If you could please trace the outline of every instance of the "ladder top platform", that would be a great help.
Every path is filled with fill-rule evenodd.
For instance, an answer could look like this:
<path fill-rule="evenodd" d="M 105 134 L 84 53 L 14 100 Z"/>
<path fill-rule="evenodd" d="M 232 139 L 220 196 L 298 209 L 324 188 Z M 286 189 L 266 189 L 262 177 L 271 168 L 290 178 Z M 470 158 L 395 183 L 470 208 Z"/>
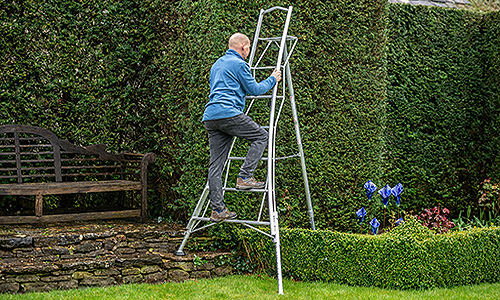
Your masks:
<path fill-rule="evenodd" d="M 263 14 L 265 14 L 275 10 L 281 10 L 289 12 L 287 11 L 293 8 L 292 7 L 292 6 L 287 7 L 289 8 L 284 7 L 277 6 L 270 8 L 266 10 L 261 10 Z"/>

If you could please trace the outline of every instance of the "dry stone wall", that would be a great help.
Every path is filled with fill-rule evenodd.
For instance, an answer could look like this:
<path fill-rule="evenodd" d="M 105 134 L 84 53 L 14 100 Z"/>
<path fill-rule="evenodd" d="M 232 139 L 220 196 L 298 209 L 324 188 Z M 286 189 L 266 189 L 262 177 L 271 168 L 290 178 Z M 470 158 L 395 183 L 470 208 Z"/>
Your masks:
<path fill-rule="evenodd" d="M 181 229 L 172 229 L 167 226 L 136 224 L 132 226 L 120 225 L 85 224 L 72 227 L 66 225 L 64 230 L 60 228 L 37 228 L 25 229 L 0 227 L 0 293 L 18 293 L 47 291 L 55 289 L 73 289 L 82 287 L 103 286 L 143 282 L 148 283 L 170 281 L 182 281 L 190 279 L 208 278 L 232 274 L 232 267 L 227 263 L 231 254 L 224 252 L 187 251 L 187 256 L 176 256 L 172 254 L 177 248 L 183 237 Z M 208 244 L 213 240 L 208 237 L 199 237 L 198 241 Z"/>

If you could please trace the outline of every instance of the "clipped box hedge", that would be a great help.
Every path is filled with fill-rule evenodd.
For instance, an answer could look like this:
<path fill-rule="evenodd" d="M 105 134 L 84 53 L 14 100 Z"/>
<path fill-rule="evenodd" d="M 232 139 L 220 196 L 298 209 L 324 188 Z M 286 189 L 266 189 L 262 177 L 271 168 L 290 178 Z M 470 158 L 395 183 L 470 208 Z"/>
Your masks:
<path fill-rule="evenodd" d="M 318 280 L 353 285 L 400 289 L 413 289 L 456 286 L 500 281 L 500 227 L 484 228 L 438 235 L 419 224 L 415 219 L 407 221 L 391 231 L 381 235 L 361 235 L 319 230 L 315 231 L 300 229 L 284 229 L 280 230 L 283 276 L 297 280 Z M 250 230 L 241 230 L 240 234 L 250 259 L 268 273 L 274 275 L 276 271 L 274 242 Z"/>

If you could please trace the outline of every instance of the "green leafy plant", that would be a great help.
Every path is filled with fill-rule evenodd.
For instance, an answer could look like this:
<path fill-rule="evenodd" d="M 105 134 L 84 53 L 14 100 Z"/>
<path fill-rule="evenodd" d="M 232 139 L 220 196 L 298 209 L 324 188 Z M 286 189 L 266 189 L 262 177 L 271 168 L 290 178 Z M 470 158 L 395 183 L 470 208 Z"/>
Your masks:
<path fill-rule="evenodd" d="M 205 263 L 203 259 L 195 254 L 194 253 L 193 264 L 196 266 L 200 266 L 204 264 Z"/>
<path fill-rule="evenodd" d="M 455 219 L 451 220 L 455 223 L 456 226 L 452 229 L 460 231 L 470 229 L 474 227 L 470 220 L 471 212 L 471 206 L 469 205 L 466 211 L 466 215 L 464 216 L 462 216 L 463 211 L 460 211 L 459 216 Z"/>

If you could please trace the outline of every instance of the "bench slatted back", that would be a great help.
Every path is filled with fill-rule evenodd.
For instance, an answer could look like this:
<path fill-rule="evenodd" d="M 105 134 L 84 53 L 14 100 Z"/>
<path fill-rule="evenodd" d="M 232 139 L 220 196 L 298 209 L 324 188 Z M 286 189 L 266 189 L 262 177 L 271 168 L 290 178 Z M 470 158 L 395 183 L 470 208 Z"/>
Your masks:
<path fill-rule="evenodd" d="M 20 125 L 8 125 L 0 127 L 0 179 L 14 179 L 19 183 L 23 183 L 26 178 L 52 178 L 52 181 L 58 182 L 62 181 L 60 154 L 60 150 L 56 141 L 59 139 L 51 132 L 35 127 Z"/>
<path fill-rule="evenodd" d="M 5 125 L 0 127 L 0 181 L 4 183 L 6 179 L 10 183 L 20 183 L 44 181 L 53 181 L 58 182 L 80 180 L 96 180 L 125 179 L 132 175 L 136 180 L 140 175 L 140 164 L 142 156 L 131 154 L 113 154 L 106 152 L 104 145 L 97 145 L 84 148 L 72 144 L 65 140 L 60 140 L 51 132 L 42 128 L 24 125 Z"/>

